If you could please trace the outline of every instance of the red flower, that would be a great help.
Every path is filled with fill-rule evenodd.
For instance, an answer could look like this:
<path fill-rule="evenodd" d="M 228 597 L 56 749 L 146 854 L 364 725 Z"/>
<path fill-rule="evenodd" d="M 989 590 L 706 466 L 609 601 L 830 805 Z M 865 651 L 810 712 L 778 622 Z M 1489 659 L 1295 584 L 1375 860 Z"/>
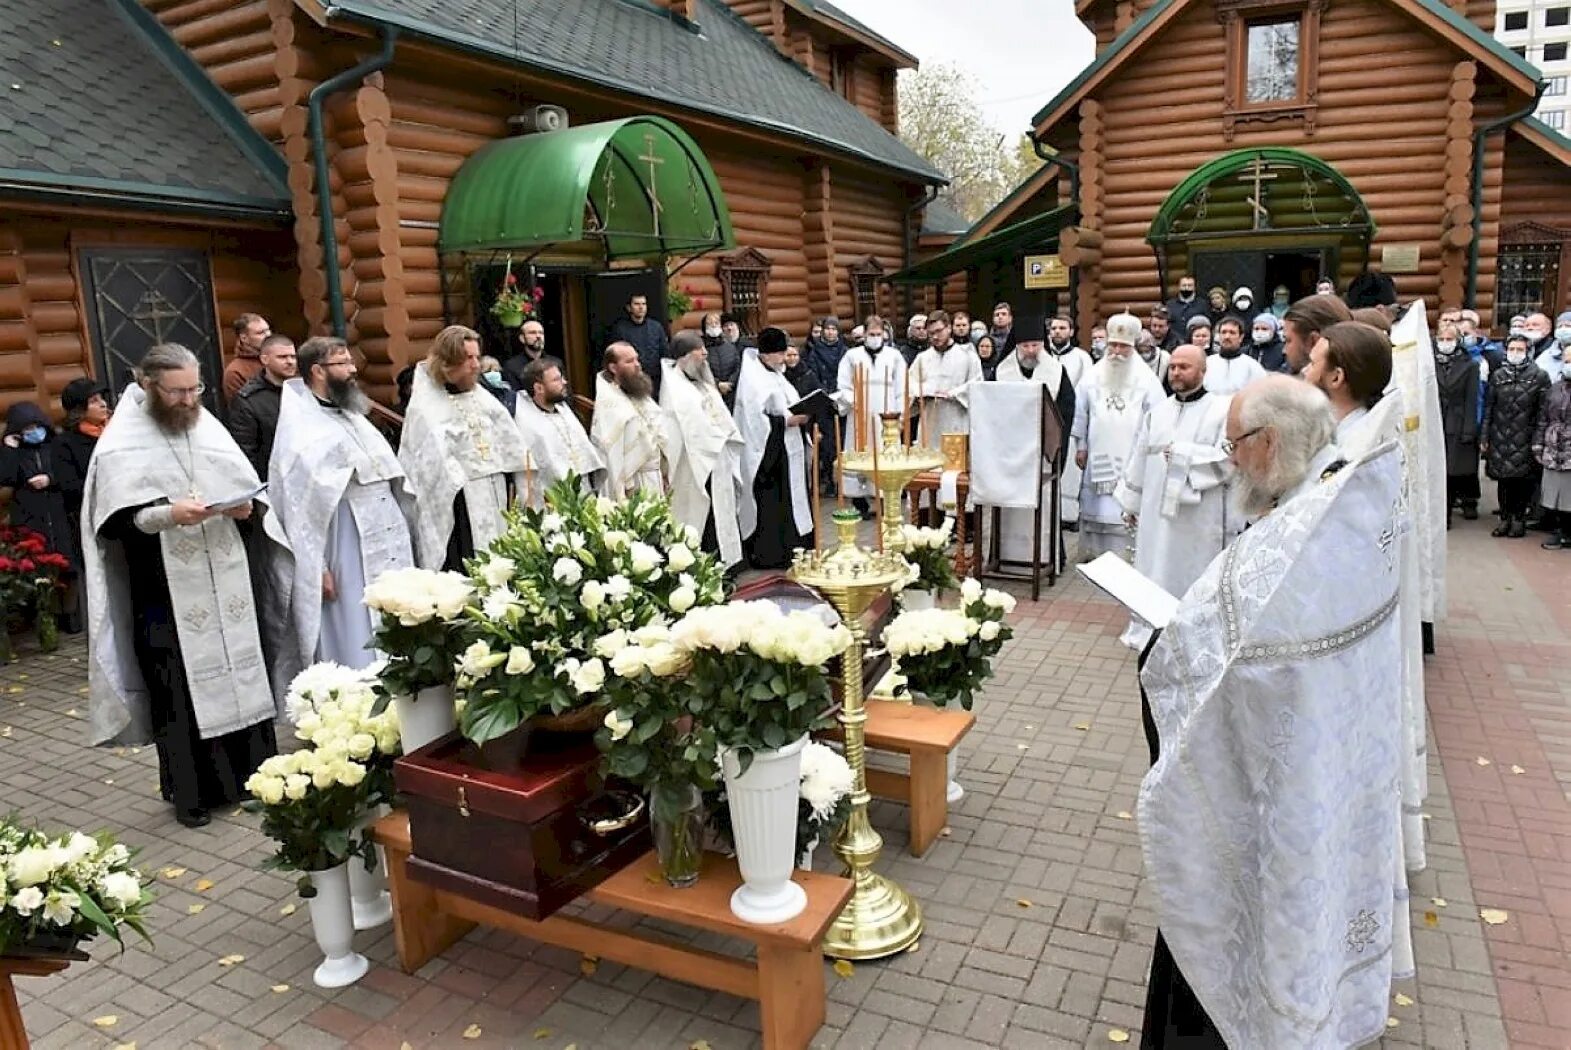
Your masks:
<path fill-rule="evenodd" d="M 545 294 L 543 289 L 537 286 L 531 290 L 532 297 L 537 303 L 543 300 Z"/>
<path fill-rule="evenodd" d="M 8 573 L 13 571 L 15 567 L 12 558 L 0 556 L 0 572 Z"/>
<path fill-rule="evenodd" d="M 25 558 L 20 561 L 19 566 L 20 571 L 24 573 L 31 573 L 35 571 L 36 566 L 33 560 L 29 558 Z"/>

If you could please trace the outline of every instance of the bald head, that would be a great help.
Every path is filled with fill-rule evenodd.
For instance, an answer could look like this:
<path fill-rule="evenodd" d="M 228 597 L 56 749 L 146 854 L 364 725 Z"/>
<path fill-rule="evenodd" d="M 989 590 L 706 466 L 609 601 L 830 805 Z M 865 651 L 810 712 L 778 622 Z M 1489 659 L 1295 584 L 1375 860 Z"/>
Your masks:
<path fill-rule="evenodd" d="M 1185 344 L 1177 347 L 1171 352 L 1168 368 L 1168 384 L 1173 393 L 1181 395 L 1192 393 L 1203 385 L 1206 366 L 1206 354 L 1194 344 Z"/>
<path fill-rule="evenodd" d="M 1237 469 L 1235 487 L 1239 506 L 1246 516 L 1257 517 L 1269 512 L 1279 500 L 1306 479 L 1313 458 L 1334 439 L 1336 425 L 1329 401 L 1316 386 L 1285 375 L 1271 375 L 1253 381 L 1232 398 L 1225 432 L 1233 447 L 1231 458 Z"/>

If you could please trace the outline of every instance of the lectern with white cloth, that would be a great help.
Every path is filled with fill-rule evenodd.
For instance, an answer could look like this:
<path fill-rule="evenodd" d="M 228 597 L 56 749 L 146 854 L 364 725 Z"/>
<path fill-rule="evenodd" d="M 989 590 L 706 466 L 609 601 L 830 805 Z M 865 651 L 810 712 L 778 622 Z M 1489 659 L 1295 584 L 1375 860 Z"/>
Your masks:
<path fill-rule="evenodd" d="M 1039 597 L 1041 572 L 1045 564 L 1050 587 L 1062 570 L 1059 486 L 1064 427 L 1047 385 L 1035 383 L 984 382 L 971 385 L 970 486 L 971 501 L 977 508 L 991 508 L 988 557 L 977 573 L 986 578 L 1031 579 L 1033 601 Z M 1003 569 L 1028 568 L 1029 576 Z M 1036 427 L 1022 423 L 1035 419 Z"/>

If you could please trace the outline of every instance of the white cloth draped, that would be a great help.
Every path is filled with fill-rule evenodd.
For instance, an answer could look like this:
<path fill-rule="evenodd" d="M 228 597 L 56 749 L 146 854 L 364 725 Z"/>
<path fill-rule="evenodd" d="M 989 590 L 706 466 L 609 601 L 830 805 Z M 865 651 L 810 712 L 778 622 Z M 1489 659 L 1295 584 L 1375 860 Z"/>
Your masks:
<path fill-rule="evenodd" d="M 841 359 L 837 379 L 837 405 L 842 416 L 846 416 L 845 447 L 849 449 L 870 449 L 880 436 L 879 413 L 901 414 L 904 409 L 907 368 L 903 357 L 897 348 L 887 345 L 874 356 L 862 346 L 849 349 Z M 853 380 L 857 368 L 867 377 L 865 422 L 860 436 L 851 433 L 850 412 L 854 402 Z M 846 473 L 842 479 L 845 493 L 854 497 L 877 496 L 871 477 Z"/>
<path fill-rule="evenodd" d="M 922 397 L 934 399 L 933 405 L 925 411 L 925 420 L 929 425 L 919 429 L 920 445 L 932 449 L 941 449 L 943 433 L 969 433 L 968 389 L 971 383 L 982 382 L 983 374 L 980 359 L 969 344 L 953 344 L 943 352 L 931 347 L 918 354 L 911 365 L 912 373 L 910 383 L 913 398 L 917 398 L 919 389 Z"/>
<path fill-rule="evenodd" d="M 661 495 L 665 494 L 666 450 L 669 444 L 666 432 L 666 421 L 652 397 L 637 403 L 601 373 L 596 375 L 596 398 L 589 436 L 606 464 L 602 490 L 612 500 L 622 500 L 638 489 Z"/>
<path fill-rule="evenodd" d="M 455 521 L 453 500 L 463 491 L 473 547 L 480 551 L 503 532 L 507 476 L 521 473 L 525 467 L 525 442 L 514 421 L 497 398 L 477 387 L 454 395 L 429 375 L 424 361 L 414 368 L 411 399 L 403 426 L 398 457 L 416 494 L 416 561 L 421 568 L 438 569 L 443 565 Z"/>
<path fill-rule="evenodd" d="M 703 534 L 712 507 L 720 560 L 725 567 L 739 563 L 743 556 L 739 526 L 739 495 L 743 439 L 716 386 L 696 383 L 683 374 L 675 361 L 662 361 L 663 374 L 660 401 L 669 441 L 671 510 L 679 521 Z"/>
<path fill-rule="evenodd" d="M 1071 433 L 1064 436 L 1067 444 L 1063 474 L 1060 484 L 1061 520 L 1067 523 L 1078 522 L 1080 513 L 1080 491 L 1082 480 L 1082 472 L 1076 461 L 1075 454 L 1081 443 Z M 1061 353 L 1053 352 L 1049 346 L 1047 354 L 1059 362 L 1077 395 L 1095 366 L 1095 362 L 1086 351 L 1078 347 L 1072 347 Z M 1000 364 L 1001 371 L 1007 361 Z"/>
<path fill-rule="evenodd" d="M 1028 421 L 1041 419 L 1040 396 L 1021 399 L 1022 410 L 1001 412 L 997 408 L 977 409 L 973 422 L 971 492 L 974 502 L 1002 507 L 999 516 L 999 557 L 1004 562 L 1029 563 L 1033 553 L 1033 529 L 1038 498 L 1043 508 L 1040 549 L 1048 563 L 1056 565 L 1058 552 L 1053 523 L 1053 508 L 1048 506 L 1052 488 L 1050 465 L 1040 464 L 1040 426 L 1032 427 Z M 1038 357 L 1030 377 L 1023 375 L 1016 350 L 1002 360 L 994 376 L 998 384 L 1035 384 L 1044 388 L 1045 396 L 1055 403 L 1066 374 L 1065 363 L 1073 357 L 1060 358 L 1044 350 Z M 1011 502 L 985 499 L 978 492 L 978 464 L 988 458 L 979 453 L 977 437 L 987 427 L 1001 439 L 989 455 L 1001 457 L 1001 464 L 1019 459 L 1021 466 L 1010 481 L 1002 469 L 995 474 L 1014 491 Z M 1049 477 L 1042 484 L 1039 498 L 1031 481 L 1045 465 Z M 1009 442 L 1030 447 L 1028 461 L 1020 454 L 1011 455 L 1007 450 Z"/>
<path fill-rule="evenodd" d="M 1229 1046 L 1243 1048 L 1342 1048 L 1363 1045 L 1384 1033 L 1393 971 L 1393 915 L 1401 872 L 1398 829 L 1401 734 L 1396 606 L 1400 570 L 1394 542 L 1400 498 L 1400 465 L 1391 447 L 1322 481 L 1317 476 L 1233 543 L 1197 580 L 1153 648 L 1141 676 L 1160 738 L 1160 757 L 1142 783 L 1137 809 L 1146 870 L 1154 886 L 1159 927 L 1182 974 Z"/>
<path fill-rule="evenodd" d="M 1228 358 L 1219 353 L 1207 356 L 1204 384 L 1206 389 L 1214 394 L 1225 395 L 1235 394 L 1250 382 L 1265 375 L 1265 370 L 1256 359 L 1241 351 L 1236 357 Z"/>
<path fill-rule="evenodd" d="M 1405 409 L 1403 445 L 1410 465 L 1410 492 L 1420 556 L 1420 614 L 1423 622 L 1436 623 L 1444 618 L 1446 610 L 1447 504 L 1445 440 L 1433 352 L 1422 299 L 1415 301 L 1391 333 L 1393 360 L 1393 384 L 1401 390 Z"/>
<path fill-rule="evenodd" d="M 1073 430 L 1077 450 L 1084 449 L 1088 455 L 1081 479 L 1079 515 L 1081 524 L 1080 555 L 1082 559 L 1107 551 L 1122 551 L 1126 545 L 1123 509 L 1115 493 L 1131 455 L 1141 420 L 1162 397 L 1161 388 L 1147 366 L 1136 356 L 1130 356 L 1122 371 L 1111 354 L 1095 365 L 1083 385 L 1076 386 L 1077 406 Z"/>
<path fill-rule="evenodd" d="M 549 410 L 541 409 L 531 397 L 520 394 L 516 401 L 515 419 L 528 451 L 524 491 L 532 508 L 543 509 L 545 490 L 571 473 L 578 475 L 585 489 L 597 488 L 605 470 L 605 461 L 597 447 L 593 444 L 579 419 L 566 402 L 555 404 Z"/>
<path fill-rule="evenodd" d="M 1244 519 L 1229 503 L 1232 467 L 1221 450 L 1231 398 L 1208 393 L 1188 403 L 1171 396 L 1155 405 L 1140 423 L 1117 496 L 1124 512 L 1138 516 L 1135 568 L 1180 598 L 1211 562 L 1243 529 Z M 1143 649 L 1151 634 L 1147 625 L 1132 621 L 1122 640 L 1135 649 Z"/>
<path fill-rule="evenodd" d="M 738 493 L 738 518 L 740 535 L 750 539 L 759 527 L 757 501 L 753 490 L 770 435 L 772 417 L 784 423 L 799 395 L 786 377 L 762 364 L 756 348 L 746 347 L 743 352 L 733 419 L 742 437 L 740 487 Z M 794 526 L 798 536 L 813 532 L 811 505 L 809 501 L 805 467 L 805 446 L 799 426 L 784 425 L 782 437 L 786 456 Z"/>
<path fill-rule="evenodd" d="M 216 502 L 254 488 L 260 483 L 254 467 L 218 420 L 204 409 L 191 431 L 166 433 L 145 409 L 145 390 L 134 384 L 126 388 L 92 455 L 84 485 L 82 512 L 83 574 L 89 618 L 89 687 L 93 741 L 151 739 L 150 694 L 133 648 L 133 618 L 128 573 L 122 546 L 99 535 L 111 517 L 122 510 L 190 498 Z M 211 739 L 272 719 L 277 712 L 267 682 L 246 545 L 233 519 L 217 514 L 199 525 L 169 527 L 158 535 L 180 646 L 180 656 L 201 739 Z M 287 547 L 287 539 L 270 516 L 265 492 L 251 520 L 276 547 Z"/>
<path fill-rule="evenodd" d="M 413 565 L 413 538 L 410 526 L 416 503 L 400 463 L 386 440 L 364 416 L 324 406 L 298 377 L 285 383 L 281 396 L 279 420 L 269 468 L 270 489 L 279 522 L 289 538 L 292 557 L 273 559 L 270 584 L 289 614 L 271 625 L 275 664 L 274 689 L 281 697 L 296 674 L 318 658 L 351 667 L 368 667 L 375 659 L 370 612 L 361 601 L 365 584 L 387 570 Z M 331 602 L 322 598 L 323 569 L 332 571 L 337 595 Z"/>

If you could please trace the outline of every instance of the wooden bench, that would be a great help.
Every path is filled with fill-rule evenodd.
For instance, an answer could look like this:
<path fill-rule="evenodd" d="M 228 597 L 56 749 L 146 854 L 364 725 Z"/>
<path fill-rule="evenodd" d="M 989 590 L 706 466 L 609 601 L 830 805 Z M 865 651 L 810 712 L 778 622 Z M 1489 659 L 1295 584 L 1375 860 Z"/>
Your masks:
<path fill-rule="evenodd" d="M 408 815 L 399 810 L 377 822 L 373 834 L 386 853 L 399 961 L 405 972 L 415 972 L 480 924 L 581 953 L 658 973 L 662 976 L 759 1001 L 764 1046 L 770 1050 L 797 1050 L 807 1047 L 825 1019 L 825 979 L 821 944 L 826 931 L 852 895 L 852 881 L 823 873 L 797 871 L 793 877 L 807 892 L 807 910 L 786 924 L 759 926 L 743 922 L 731 913 L 728 900 L 742 880 L 734 860 L 706 853 L 699 882 L 687 889 L 670 888 L 661 877 L 652 851 L 585 894 L 588 901 L 752 942 L 757 950 L 755 962 L 682 944 L 652 931 L 629 930 L 561 914 L 536 922 L 465 894 L 436 889 L 412 877 L 406 863 L 411 851 Z"/>
<path fill-rule="evenodd" d="M 89 957 L 84 953 L 73 951 L 69 955 L 33 958 L 17 957 L 0 957 L 0 1050 L 28 1050 L 29 1040 L 12 980 L 13 976 L 47 976 L 64 970 L 74 961 L 83 961 Z"/>
<path fill-rule="evenodd" d="M 948 756 L 975 724 L 975 716 L 967 711 L 938 709 L 896 700 L 869 698 L 865 702 L 867 713 L 865 736 L 867 749 L 910 755 L 910 774 L 868 767 L 867 774 L 868 791 L 875 797 L 904 802 L 909 806 L 909 853 L 921 857 L 948 822 Z M 822 734 L 832 739 L 842 739 L 841 728 L 837 725 Z"/>

